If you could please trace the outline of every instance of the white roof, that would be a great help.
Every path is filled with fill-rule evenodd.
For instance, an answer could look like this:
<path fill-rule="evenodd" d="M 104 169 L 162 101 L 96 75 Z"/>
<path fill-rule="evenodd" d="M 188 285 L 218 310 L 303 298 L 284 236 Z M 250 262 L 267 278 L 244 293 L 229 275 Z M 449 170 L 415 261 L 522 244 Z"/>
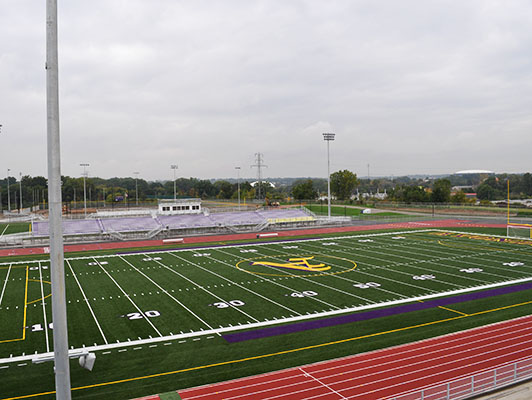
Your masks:
<path fill-rule="evenodd" d="M 456 174 L 494 174 L 494 172 L 493 171 L 485 170 L 464 170 L 460 171 L 454 173 Z"/>

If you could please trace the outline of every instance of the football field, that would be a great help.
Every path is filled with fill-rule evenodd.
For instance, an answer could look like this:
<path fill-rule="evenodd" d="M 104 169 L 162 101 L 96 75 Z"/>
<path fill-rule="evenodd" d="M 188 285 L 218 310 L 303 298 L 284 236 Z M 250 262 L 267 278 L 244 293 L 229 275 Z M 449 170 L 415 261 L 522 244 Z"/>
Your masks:
<path fill-rule="evenodd" d="M 90 373 L 73 366 L 73 388 L 78 383 L 80 398 L 98 386 L 112 387 L 114 382 L 143 375 L 142 365 L 134 365 L 140 360 L 151 360 L 157 364 L 152 372 L 162 374 L 174 368 L 173 359 L 180 369 L 231 358 L 231 346 L 247 346 L 245 355 L 264 354 L 262 339 L 248 340 L 246 333 L 310 321 L 327 321 L 337 316 L 429 302 L 434 299 L 452 299 L 428 310 L 420 322 L 468 315 L 469 311 L 459 306 L 468 299 L 451 300 L 457 296 L 472 294 L 471 301 L 479 298 L 496 299 L 499 293 L 493 290 L 532 282 L 532 242 L 438 230 L 423 230 L 242 244 L 65 258 L 69 336 L 69 344 L 74 352 L 91 351 L 97 354 L 95 372 Z M 4 385 L 0 398 L 45 398 L 53 388 L 53 378 L 45 379 L 51 368 L 51 363 L 33 365 L 31 361 L 53 351 L 53 328 L 49 260 L 0 262 L 0 374 L 9 379 L 10 385 Z M 179 354 L 184 346 L 202 345 L 203 351 L 208 341 L 209 357 L 203 360 L 200 352 L 191 347 L 189 351 L 198 355 L 184 361 Z M 21 382 L 35 372 L 35 385 L 26 386 L 15 383 L 19 376 Z M 297 346 L 291 335 L 282 335 L 284 346 Z M 523 303 L 530 300 L 530 289 L 524 288 L 515 295 L 526 293 Z M 181 383 L 168 383 L 166 390 L 177 389 Z"/>

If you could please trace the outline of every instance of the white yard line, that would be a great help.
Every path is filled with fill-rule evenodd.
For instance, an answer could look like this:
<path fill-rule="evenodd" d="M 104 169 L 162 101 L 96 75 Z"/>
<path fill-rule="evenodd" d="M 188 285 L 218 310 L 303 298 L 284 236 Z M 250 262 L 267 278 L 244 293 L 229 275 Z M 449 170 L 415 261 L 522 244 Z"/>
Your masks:
<path fill-rule="evenodd" d="M 411 302 L 428 300 L 436 298 L 461 294 L 515 284 L 523 283 L 532 281 L 532 277 L 530 278 L 522 279 L 463 289 L 397 300 L 375 304 L 355 307 L 344 309 L 324 312 L 316 314 L 298 316 L 286 318 L 282 320 L 273 320 L 236 326 L 200 331 L 154 338 L 131 341 L 86 347 L 70 350 L 71 354 L 82 351 L 101 351 L 126 347 L 136 346 L 172 340 L 197 337 L 220 333 L 226 333 L 249 329 L 266 327 L 270 326 L 319 318 L 349 313 L 402 304 Z M 52 355 L 53 353 L 37 354 L 13 357 L 0 359 L 0 364 L 30 360 L 46 355 Z"/>
<path fill-rule="evenodd" d="M 366 302 L 375 303 L 375 302 L 348 292 L 344 291 L 340 289 L 334 288 L 328 285 L 311 280 L 300 275 L 296 275 L 284 270 L 281 271 L 275 267 L 265 266 L 265 267 L 275 271 L 281 272 L 287 276 L 292 277 L 296 277 L 300 279 L 311 283 L 312 284 L 324 287 L 334 292 L 338 292 L 358 299 Z M 271 256 L 267 255 L 263 255 L 263 257 L 276 258 Z M 334 308 L 340 308 L 336 306 L 332 305 L 330 306 Z M 244 260 L 244 257 L 236 256 Z"/>
<path fill-rule="evenodd" d="M 42 276 L 41 262 L 38 263 L 39 269 L 40 282 L 41 292 L 41 299 L 43 315 L 44 323 L 45 338 L 46 344 L 46 351 L 48 352 L 50 351 L 49 344 L 49 340 L 48 327 L 45 300 L 43 285 Z"/>
<path fill-rule="evenodd" d="M 0 235 L 0 238 L 2 238 L 2 237 L 8 228 L 9 226 L 9 225 L 8 223 Z"/>
<path fill-rule="evenodd" d="M 104 333 L 101 327 L 91 306 L 89 301 L 76 276 L 75 272 L 74 272 L 69 260 L 67 259 L 66 261 L 75 280 L 83 296 L 85 302 L 94 320 L 103 339 L 106 345 L 108 342 Z"/>
<path fill-rule="evenodd" d="M 288 311 L 296 315 L 301 315 L 301 314 L 281 304 L 276 302 L 273 300 L 247 288 L 239 284 L 232 280 L 207 269 L 195 264 L 187 259 L 183 258 L 172 253 L 169 253 L 173 256 L 192 265 L 216 276 L 224 280 L 229 282 L 234 285 L 251 293 L 254 295 L 283 308 Z M 210 256 L 206 258 L 208 258 L 217 262 L 225 264 L 225 263 Z"/>
<path fill-rule="evenodd" d="M 350 239 L 357 238 L 375 237 L 416 233 L 422 233 L 438 231 L 449 232 L 444 230 L 434 229 L 423 229 L 425 230 L 391 232 L 368 234 L 358 235 L 342 236 L 330 238 L 319 238 L 309 239 L 293 240 L 287 239 L 284 243 L 283 241 L 243 244 L 221 245 L 190 248 L 176 249 L 160 250 L 156 252 L 150 252 L 150 254 L 161 254 L 173 252 L 185 252 L 205 250 L 214 250 L 218 248 L 250 247 L 259 246 L 266 246 L 274 244 L 291 243 L 300 243 L 318 241 L 328 241 L 332 240 L 350 238 Z M 127 254 L 102 255 L 94 256 L 71 257 L 67 260 L 89 260 L 110 258 L 117 257 L 127 257 L 146 253 L 144 252 L 141 251 Z M 29 261 L 15 261 L 11 264 L 27 264 Z M 44 259 L 42 260 L 32 260 L 32 262 L 49 262 L 49 259 Z M 502 237 L 504 236 L 490 235 L 483 235 L 486 236 Z M 11 263 L 0 263 L 0 265 L 7 265 Z M 461 232 L 451 231 L 454 232 L 459 233 Z"/>
<path fill-rule="evenodd" d="M 143 318 L 154 330 L 160 336 L 158 337 L 163 337 L 163 336 L 160 332 L 153 324 L 150 320 L 145 314 L 130 297 L 128 293 L 126 293 L 120 285 L 116 281 L 105 269 L 96 258 L 92 258 L 104 272 L 115 284 L 118 288 L 129 301 L 135 308 L 143 317 Z"/>
<path fill-rule="evenodd" d="M 212 327 L 205 321 L 176 298 L 170 294 L 167 290 L 162 287 L 141 271 L 128 261 L 122 257 L 121 258 L 121 259 L 133 268 L 147 279 L 164 293 L 177 303 L 183 308 L 191 314 L 202 323 L 210 329 L 213 330 L 215 329 Z M 165 266 L 162 264 L 165 268 L 169 269 L 169 268 Z M 171 269 L 170 270 L 173 272 Z"/>
<path fill-rule="evenodd" d="M 6 276 L 2 291 L 0 295 L 0 306 L 1 306 L 5 291 L 8 280 L 10 273 L 12 267 L 10 263 L 8 270 L 8 272 Z"/>

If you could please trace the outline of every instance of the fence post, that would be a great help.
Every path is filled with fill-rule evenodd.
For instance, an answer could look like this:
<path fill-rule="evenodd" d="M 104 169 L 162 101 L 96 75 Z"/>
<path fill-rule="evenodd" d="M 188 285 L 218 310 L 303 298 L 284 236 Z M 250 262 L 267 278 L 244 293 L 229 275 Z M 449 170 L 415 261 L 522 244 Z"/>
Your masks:
<path fill-rule="evenodd" d="M 450 398 L 450 382 L 448 382 L 447 385 L 447 394 L 446 399 L 449 400 Z"/>
<path fill-rule="evenodd" d="M 474 393 L 474 376 L 475 375 L 471 376 L 471 393 Z"/>
<path fill-rule="evenodd" d="M 517 378 L 517 362 L 515 362 L 514 365 L 514 382 Z"/>
<path fill-rule="evenodd" d="M 421 400 L 424 400 L 424 389 L 422 389 L 421 392 Z"/>
<path fill-rule="evenodd" d="M 498 386 L 497 385 L 497 370 L 495 367 L 494 372 L 494 387 Z"/>

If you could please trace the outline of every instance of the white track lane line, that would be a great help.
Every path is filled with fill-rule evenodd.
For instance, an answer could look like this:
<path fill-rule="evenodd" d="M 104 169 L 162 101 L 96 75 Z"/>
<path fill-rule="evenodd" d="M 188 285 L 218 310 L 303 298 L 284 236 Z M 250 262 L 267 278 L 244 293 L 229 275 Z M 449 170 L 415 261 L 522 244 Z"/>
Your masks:
<path fill-rule="evenodd" d="M 79 282 L 69 260 L 67 259 L 66 261 L 77 284 L 83 296 L 85 302 L 94 320 L 103 339 L 106 345 L 108 342 L 104 333 L 97 319 L 95 314 L 85 293 Z"/>

